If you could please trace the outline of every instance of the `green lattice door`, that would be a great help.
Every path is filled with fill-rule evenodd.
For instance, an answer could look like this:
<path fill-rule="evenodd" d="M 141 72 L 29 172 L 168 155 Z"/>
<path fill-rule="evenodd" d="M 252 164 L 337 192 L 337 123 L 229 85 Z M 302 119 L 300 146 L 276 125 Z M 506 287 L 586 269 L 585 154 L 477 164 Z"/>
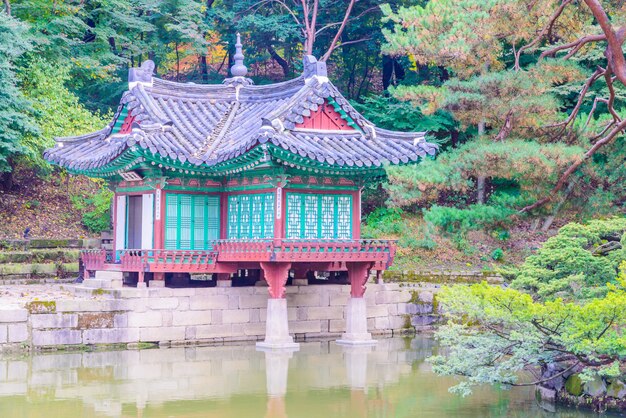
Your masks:
<path fill-rule="evenodd" d="M 212 242 L 219 239 L 220 212 L 219 207 L 219 196 L 196 195 L 184 194 L 167 194 L 166 201 L 165 234 L 165 249 L 203 250 L 212 248 Z"/>
<path fill-rule="evenodd" d="M 286 238 L 293 239 L 352 239 L 352 195 L 344 195 L 305 194 L 295 193 L 287 193 L 287 201 Z"/>
<path fill-rule="evenodd" d="M 274 230 L 274 196 L 271 192 L 266 194 L 254 194 L 232 195 L 228 197 L 228 239 L 268 239 L 273 238 Z"/>

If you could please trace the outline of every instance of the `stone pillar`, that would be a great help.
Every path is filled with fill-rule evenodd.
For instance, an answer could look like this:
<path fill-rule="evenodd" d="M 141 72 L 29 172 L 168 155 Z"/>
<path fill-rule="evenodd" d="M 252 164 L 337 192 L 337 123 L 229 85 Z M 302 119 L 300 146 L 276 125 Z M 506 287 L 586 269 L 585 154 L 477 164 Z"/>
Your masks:
<path fill-rule="evenodd" d="M 343 352 L 345 364 L 348 384 L 352 390 L 365 390 L 367 387 L 367 375 L 368 355 L 373 348 L 370 346 L 343 346 Z"/>
<path fill-rule="evenodd" d="M 300 268 L 295 268 L 294 271 L 294 277 L 292 281 L 292 285 L 297 286 L 305 286 L 309 284 L 307 276 L 308 270 Z"/>
<path fill-rule="evenodd" d="M 164 288 L 165 286 L 165 273 L 163 272 L 157 272 L 153 273 L 153 279 L 149 282 L 149 287 L 154 288 Z"/>
<path fill-rule="evenodd" d="M 288 323 L 287 302 L 285 296 L 285 288 L 291 263 L 262 262 L 261 264 L 269 289 L 270 296 L 267 303 L 266 330 L 265 340 L 256 344 L 259 349 L 297 349 L 300 345 L 294 342 L 288 331 Z"/>
<path fill-rule="evenodd" d="M 346 324 L 346 331 L 336 343 L 346 345 L 372 345 L 377 343 L 372 339 L 371 335 L 367 330 L 367 321 L 366 302 L 364 298 L 364 294 L 366 289 L 366 283 L 369 275 L 370 263 L 347 262 L 346 265 L 351 286 L 351 295 L 348 301 L 345 312 Z"/>
<path fill-rule="evenodd" d="M 141 271 L 139 271 L 138 274 L 138 279 L 137 288 L 146 288 L 147 286 L 146 282 L 145 281 L 145 272 Z"/>
<path fill-rule="evenodd" d="M 232 287 L 232 281 L 229 273 L 217 273 L 217 279 L 216 286 L 219 287 Z"/>

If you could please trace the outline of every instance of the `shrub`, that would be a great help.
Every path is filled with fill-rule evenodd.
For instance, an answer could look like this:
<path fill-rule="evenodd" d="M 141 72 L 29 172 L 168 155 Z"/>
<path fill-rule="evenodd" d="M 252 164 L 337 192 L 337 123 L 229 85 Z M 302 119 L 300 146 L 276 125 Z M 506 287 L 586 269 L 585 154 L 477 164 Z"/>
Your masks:
<path fill-rule="evenodd" d="M 497 248 L 490 254 L 491 258 L 495 261 L 499 261 L 503 259 L 504 257 L 504 253 L 502 249 L 501 248 Z"/>
<path fill-rule="evenodd" d="M 99 191 L 91 197 L 77 196 L 71 196 L 70 199 L 75 209 L 83 211 L 82 220 L 83 225 L 92 233 L 98 233 L 110 229 L 110 206 L 113 193 L 104 186 L 103 182 Z"/>
<path fill-rule="evenodd" d="M 626 257 L 625 249 L 616 249 L 603 255 L 593 254 L 598 246 L 609 241 L 625 241 L 626 218 L 612 218 L 605 220 L 594 220 L 585 225 L 577 223 L 571 223 L 564 226 L 557 235 L 548 239 L 535 255 L 528 257 L 523 265 L 518 270 L 513 272 L 514 279 L 511 283 L 513 287 L 535 293 L 541 298 L 550 299 L 556 297 L 573 297 L 581 299 L 601 296 L 606 291 L 606 283 L 615 283 L 619 265 Z"/>
<path fill-rule="evenodd" d="M 363 230 L 363 235 L 367 237 L 374 238 L 391 234 L 401 234 L 403 231 L 404 222 L 402 218 L 403 212 L 401 208 L 390 208 L 382 207 L 376 209 L 367 216 L 365 226 Z"/>

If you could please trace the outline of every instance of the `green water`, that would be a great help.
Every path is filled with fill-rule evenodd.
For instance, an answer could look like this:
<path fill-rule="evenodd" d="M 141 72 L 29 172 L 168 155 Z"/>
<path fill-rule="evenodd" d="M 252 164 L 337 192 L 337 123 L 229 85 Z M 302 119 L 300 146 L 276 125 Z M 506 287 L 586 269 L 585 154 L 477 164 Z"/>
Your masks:
<path fill-rule="evenodd" d="M 304 342 L 296 353 L 267 353 L 256 351 L 254 345 L 158 349 L 137 351 L 90 352 L 53 354 L 39 354 L 29 357 L 0 359 L 0 418 L 144 417 L 275 418 L 320 417 L 324 418 L 363 417 L 543 417 L 563 418 L 588 417 L 595 415 L 573 410 L 560 409 L 551 414 L 537 405 L 531 389 L 504 391 L 487 388 L 478 389 L 473 396 L 464 399 L 450 394 L 446 390 L 455 380 L 433 375 L 425 359 L 437 349 L 430 338 L 419 337 L 412 339 L 382 339 L 376 348 L 344 348 L 332 342 Z"/>

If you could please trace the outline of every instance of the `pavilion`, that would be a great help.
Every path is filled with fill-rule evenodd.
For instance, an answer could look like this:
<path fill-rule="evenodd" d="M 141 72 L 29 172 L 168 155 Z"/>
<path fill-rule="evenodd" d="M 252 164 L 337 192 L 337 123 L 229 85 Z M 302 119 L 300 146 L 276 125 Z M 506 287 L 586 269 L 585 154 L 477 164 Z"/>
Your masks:
<path fill-rule="evenodd" d="M 255 272 L 268 283 L 269 293 L 265 341 L 259 345 L 272 348 L 294 346 L 288 327 L 285 291 L 290 272 L 301 280 L 309 272 L 346 272 L 351 285 L 351 297 L 346 309 L 346 331 L 341 340 L 349 345 L 373 342 L 367 330 L 364 293 L 370 271 L 385 271 L 392 263 L 396 245 L 390 241 L 360 239 L 361 191 L 364 185 L 385 178 L 384 165 L 411 164 L 436 153 L 437 146 L 425 141 L 423 132 L 403 133 L 378 128 L 356 111 L 327 77 L 326 64 L 306 55 L 302 76 L 285 82 L 256 86 L 248 77 L 238 36 L 231 76 L 220 85 L 202 85 L 167 81 L 153 77 L 154 65 L 150 60 L 129 71 L 129 85 L 110 124 L 102 130 L 76 137 L 56 138 L 57 144 L 43 154 L 49 162 L 64 167 L 71 173 L 107 179 L 115 194 L 113 206 L 114 251 L 94 250 L 82 252 L 86 279 L 103 271 L 136 276 L 137 286 L 162 287 L 172 274 L 213 274 L 219 286 L 231 286 L 231 276 L 242 270 Z"/>

